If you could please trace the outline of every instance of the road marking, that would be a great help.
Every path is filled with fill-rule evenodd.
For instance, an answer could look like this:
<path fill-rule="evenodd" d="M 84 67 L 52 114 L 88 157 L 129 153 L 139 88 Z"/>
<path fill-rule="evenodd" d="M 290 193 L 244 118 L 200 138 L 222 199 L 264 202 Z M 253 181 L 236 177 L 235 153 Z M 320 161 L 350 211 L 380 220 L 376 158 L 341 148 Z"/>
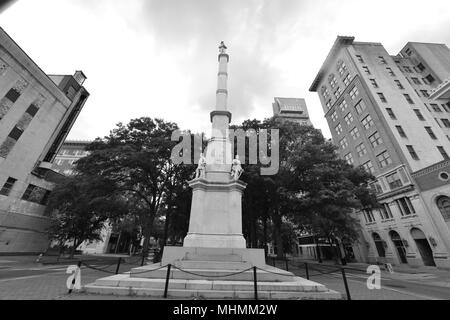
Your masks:
<path fill-rule="evenodd" d="M 32 276 L 28 276 L 20 277 L 5 279 L 0 279 L 0 282 L 12 281 L 21 280 L 32 278 L 40 277 L 43 275 L 34 275 Z"/>
<path fill-rule="evenodd" d="M 445 300 L 439 298 L 428 296 L 417 294 L 405 291 L 394 289 L 390 288 L 385 285 L 381 287 L 383 288 L 381 289 L 388 290 L 400 293 L 407 295 L 413 296 L 418 298 L 430 300 Z M 340 276 L 335 273 L 336 277 L 332 274 L 324 274 L 335 278 L 341 278 Z M 359 284 L 363 284 L 361 283 L 363 282 L 355 280 L 351 279 L 346 279 L 349 281 L 355 282 Z M 353 273 L 352 276 L 357 277 L 359 277 L 365 279 L 364 277 L 360 276 L 355 276 Z"/>

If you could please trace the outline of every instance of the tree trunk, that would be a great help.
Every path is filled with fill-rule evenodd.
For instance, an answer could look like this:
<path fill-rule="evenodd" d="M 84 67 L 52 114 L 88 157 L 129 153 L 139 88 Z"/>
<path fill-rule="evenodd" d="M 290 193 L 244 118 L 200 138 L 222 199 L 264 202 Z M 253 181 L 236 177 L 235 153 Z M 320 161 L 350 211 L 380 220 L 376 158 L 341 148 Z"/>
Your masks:
<path fill-rule="evenodd" d="M 274 227 L 274 237 L 277 250 L 277 257 L 280 258 L 284 258 L 284 248 L 282 238 L 281 227 L 282 223 L 281 218 L 279 214 L 277 214 L 273 217 Z"/>
<path fill-rule="evenodd" d="M 266 258 L 268 254 L 267 239 L 267 216 L 263 217 L 263 241 L 265 254 Z"/>
<path fill-rule="evenodd" d="M 143 235 L 144 237 L 143 249 L 142 252 L 143 258 L 147 258 L 149 254 L 149 248 L 150 240 L 153 224 L 154 217 L 151 216 L 147 218 L 147 219 Z"/>

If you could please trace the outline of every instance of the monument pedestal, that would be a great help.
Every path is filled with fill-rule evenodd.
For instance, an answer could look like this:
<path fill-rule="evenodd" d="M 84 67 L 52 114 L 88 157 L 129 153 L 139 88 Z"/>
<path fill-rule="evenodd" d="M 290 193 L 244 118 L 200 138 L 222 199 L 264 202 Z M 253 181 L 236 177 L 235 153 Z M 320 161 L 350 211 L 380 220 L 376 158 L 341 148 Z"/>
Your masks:
<path fill-rule="evenodd" d="M 242 233 L 242 218 L 241 205 L 242 193 L 246 185 L 243 181 L 233 181 L 228 178 L 229 182 L 211 181 L 204 179 L 194 179 L 188 183 L 193 189 L 191 213 L 188 233 L 184 240 L 183 247 L 222 248 L 246 248 L 246 242 Z M 210 176 L 210 172 L 208 172 L 208 177 Z"/>

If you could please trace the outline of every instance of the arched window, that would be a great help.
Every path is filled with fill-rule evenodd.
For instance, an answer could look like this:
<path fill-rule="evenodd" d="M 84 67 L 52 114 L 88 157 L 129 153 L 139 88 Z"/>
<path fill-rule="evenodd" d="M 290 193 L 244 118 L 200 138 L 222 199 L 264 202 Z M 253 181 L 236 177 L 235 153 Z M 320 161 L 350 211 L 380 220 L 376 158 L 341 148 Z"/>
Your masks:
<path fill-rule="evenodd" d="M 449 221 L 450 219 L 450 198 L 446 196 L 440 196 L 436 201 L 438 207 L 445 221 Z"/>
<path fill-rule="evenodd" d="M 385 257 L 385 253 L 384 242 L 381 238 L 378 233 L 373 233 L 372 236 L 375 243 L 375 244 L 379 257 Z"/>

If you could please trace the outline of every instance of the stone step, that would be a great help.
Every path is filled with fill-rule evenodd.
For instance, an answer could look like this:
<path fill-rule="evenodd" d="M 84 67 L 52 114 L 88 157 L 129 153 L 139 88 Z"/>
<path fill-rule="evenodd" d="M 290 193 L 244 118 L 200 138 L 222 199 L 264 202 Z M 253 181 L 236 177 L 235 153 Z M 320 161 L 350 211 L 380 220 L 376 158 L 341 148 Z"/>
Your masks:
<path fill-rule="evenodd" d="M 203 261 L 211 261 L 230 262 L 244 262 L 241 256 L 236 254 L 216 254 L 205 251 L 204 253 L 186 253 L 185 257 L 181 260 Z"/>
<path fill-rule="evenodd" d="M 184 269 L 180 270 L 172 266 L 170 273 L 170 279 L 203 280 L 212 280 L 235 281 L 253 281 L 253 269 L 241 272 L 237 270 L 205 269 Z M 266 270 L 273 271 L 269 272 L 257 268 L 257 280 L 265 282 L 282 282 L 293 281 L 294 275 L 290 272 L 285 271 L 274 267 L 266 266 Z M 159 269 L 160 268 L 159 264 L 133 268 L 131 271 L 131 277 L 138 278 L 165 279 L 167 274 L 167 267 Z"/>
<path fill-rule="evenodd" d="M 178 289 L 168 289 L 168 297 L 178 299 L 197 298 L 199 297 L 207 299 L 254 299 L 254 291 L 217 290 L 200 290 Z M 94 294 L 109 295 L 136 296 L 159 297 L 163 297 L 164 293 L 164 289 L 143 288 L 123 287 L 100 286 L 92 285 L 87 285 L 83 287 L 83 292 Z M 293 299 L 297 300 L 302 299 L 319 299 L 323 300 L 326 299 L 333 300 L 342 299 L 341 294 L 335 291 L 329 290 L 324 292 L 273 291 L 258 291 L 258 299 L 268 299 L 272 300 L 277 299 Z"/>
<path fill-rule="evenodd" d="M 179 260 L 173 263 L 175 266 L 182 269 L 200 269 L 223 270 L 244 270 L 252 267 L 252 265 L 248 263 L 243 262 L 229 261 L 213 261 L 191 260 Z"/>
<path fill-rule="evenodd" d="M 171 279 L 168 286 L 169 290 L 175 289 L 198 290 L 211 290 L 234 291 L 250 291 L 254 290 L 254 285 L 253 281 L 223 281 L 217 280 L 213 281 L 205 280 L 191 280 Z M 122 274 L 99 279 L 92 285 L 104 287 L 115 287 L 161 289 L 165 289 L 166 279 L 153 279 L 131 278 L 127 275 Z M 307 280 L 299 277 L 295 277 L 293 282 L 257 282 L 258 291 L 278 291 L 282 292 L 286 291 L 301 292 L 323 292 L 327 291 L 326 287 L 318 283 Z"/>

